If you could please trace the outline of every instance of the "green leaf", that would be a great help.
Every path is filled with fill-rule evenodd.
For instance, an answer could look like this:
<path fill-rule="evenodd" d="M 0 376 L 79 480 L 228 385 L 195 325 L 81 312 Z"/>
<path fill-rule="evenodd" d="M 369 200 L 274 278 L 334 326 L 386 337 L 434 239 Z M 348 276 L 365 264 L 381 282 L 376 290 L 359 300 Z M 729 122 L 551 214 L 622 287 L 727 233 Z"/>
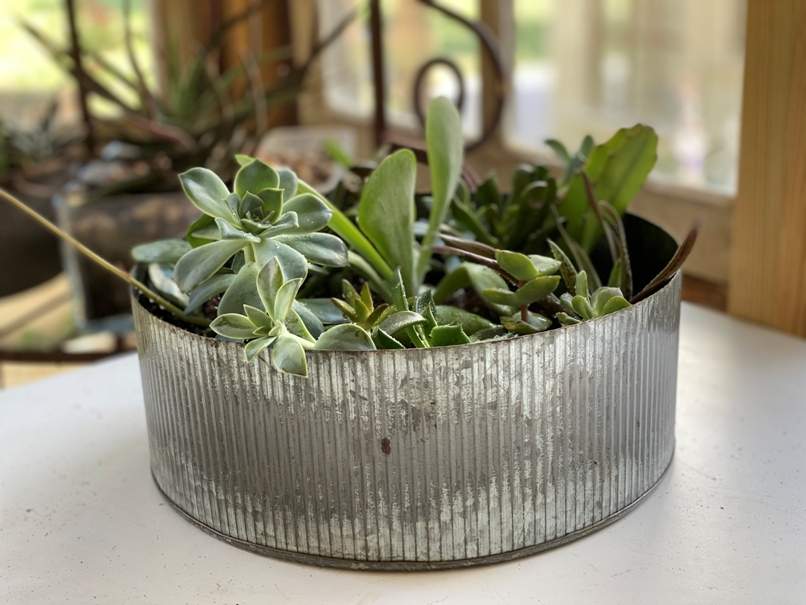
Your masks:
<path fill-rule="evenodd" d="M 242 313 L 244 305 L 251 305 L 257 307 L 261 307 L 261 300 L 258 293 L 256 282 L 259 270 L 256 263 L 246 263 L 238 272 L 234 277 L 231 283 L 224 293 L 218 307 L 218 314 L 233 313 Z"/>
<path fill-rule="evenodd" d="M 298 185 L 298 192 L 315 194 L 333 213 L 328 227 L 340 237 L 371 266 L 383 280 L 392 280 L 395 273 L 371 243 L 349 218 L 313 188 L 300 179 Z"/>
<path fill-rule="evenodd" d="M 581 323 L 581 321 L 575 317 L 568 314 L 564 312 L 558 312 L 555 316 L 559 323 L 564 326 L 575 325 Z"/>
<path fill-rule="evenodd" d="M 520 281 L 527 281 L 539 276 L 540 274 L 528 256 L 519 253 L 506 250 L 496 250 L 495 254 L 496 260 L 501 267 L 508 273 Z"/>
<path fill-rule="evenodd" d="M 277 188 L 279 184 L 279 176 L 275 170 L 260 160 L 254 159 L 253 161 L 242 166 L 235 175 L 234 184 L 235 194 L 236 192 L 242 199 L 248 191 L 257 195 L 264 190 Z"/>
<path fill-rule="evenodd" d="M 348 260 L 346 247 L 341 239 L 329 233 L 302 233 L 298 234 L 288 234 L 276 236 L 274 240 L 286 244 L 300 253 L 313 263 L 331 267 L 342 267 L 347 265 Z"/>
<path fill-rule="evenodd" d="M 202 213 L 188 228 L 185 235 L 185 239 L 192 247 L 196 247 L 206 244 L 210 241 L 214 241 L 218 239 L 220 235 L 218 228 L 215 224 L 213 217 Z"/>
<path fill-rule="evenodd" d="M 588 298 L 589 296 L 589 289 L 586 271 L 581 271 L 577 274 L 574 289 L 574 293 L 583 297 Z"/>
<path fill-rule="evenodd" d="M 312 309 L 308 305 L 305 301 L 295 300 L 292 308 L 300 318 L 306 328 L 313 338 L 317 338 L 324 330 L 324 326 L 322 321 Z M 307 300 L 310 302 L 311 298 Z"/>
<path fill-rule="evenodd" d="M 277 258 L 272 258 L 262 267 L 257 275 L 256 282 L 257 292 L 264 307 L 268 312 L 273 313 L 276 298 L 279 291 L 285 282 L 285 277 L 281 267 Z"/>
<path fill-rule="evenodd" d="M 426 321 L 422 315 L 413 311 L 404 310 L 395 312 L 384 319 L 378 327 L 390 335 L 394 335 L 398 332 L 410 326 L 420 324 Z"/>
<path fill-rule="evenodd" d="M 399 341 L 381 329 L 376 329 L 373 340 L 378 349 L 394 350 L 405 349 L 405 346 Z"/>
<path fill-rule="evenodd" d="M 243 307 L 244 312 L 247 317 L 252 323 L 254 327 L 265 327 L 272 326 L 273 323 L 267 313 L 261 309 L 248 304 L 244 304 Z"/>
<path fill-rule="evenodd" d="M 285 326 L 290 333 L 302 339 L 308 343 L 311 344 L 315 343 L 315 339 L 308 327 L 308 325 L 294 309 L 296 306 L 296 300 L 295 303 L 288 315 L 285 321 Z M 322 330 L 317 329 L 317 334 L 321 334 L 323 327 Z"/>
<path fill-rule="evenodd" d="M 253 242 L 261 242 L 260 238 L 252 234 L 246 232 L 233 226 L 228 221 L 216 217 L 215 222 L 218 228 L 222 240 L 231 239 Z"/>
<path fill-rule="evenodd" d="M 229 191 L 223 181 L 212 171 L 206 168 L 195 167 L 178 175 L 183 190 L 188 198 L 200 211 L 209 216 L 230 219 L 232 216 L 226 203 Z"/>
<path fill-rule="evenodd" d="M 431 178 L 432 202 L 427 230 L 423 238 L 418 259 L 418 281 L 422 281 L 429 268 L 433 244 L 440 227 L 445 220 L 450 202 L 454 195 L 461 173 L 464 153 L 461 118 L 453 103 L 445 97 L 437 97 L 431 101 L 427 110 L 425 132 L 428 162 Z"/>
<path fill-rule="evenodd" d="M 255 158 L 246 154 L 236 153 L 234 156 L 235 161 L 237 162 L 239 166 L 244 166 L 250 163 L 255 160 Z"/>
<path fill-rule="evenodd" d="M 472 263 L 463 263 L 444 277 L 440 282 L 434 292 L 434 299 L 437 304 L 447 302 L 456 291 L 463 288 L 470 287 L 479 295 L 486 289 L 492 288 L 508 290 L 506 282 L 496 271 L 488 267 Z M 485 300 L 498 315 L 504 315 L 512 312 L 511 307 L 498 305 Z"/>
<path fill-rule="evenodd" d="M 488 329 L 494 326 L 492 322 L 481 316 L 457 307 L 446 305 L 437 305 L 434 312 L 437 323 L 441 325 L 454 324 L 461 326 L 464 331 L 471 336 L 477 332 L 484 329 Z"/>
<path fill-rule="evenodd" d="M 535 254 L 527 255 L 533 264 L 539 275 L 554 275 L 561 267 L 561 261 L 553 258 Z"/>
<path fill-rule="evenodd" d="M 283 191 L 283 200 L 291 200 L 296 194 L 298 185 L 298 180 L 296 174 L 291 170 L 287 168 L 280 168 L 277 170 L 279 181 L 278 188 Z"/>
<path fill-rule="evenodd" d="M 337 350 L 366 351 L 375 350 L 376 347 L 369 333 L 361 327 L 354 324 L 341 324 L 329 328 L 321 334 L 316 344 L 316 349 L 321 350 Z"/>
<path fill-rule="evenodd" d="M 517 307 L 519 304 L 519 300 L 516 294 L 507 289 L 497 288 L 489 288 L 483 290 L 480 294 L 484 300 L 490 303 L 507 307 Z"/>
<path fill-rule="evenodd" d="M 260 230 L 260 236 L 264 238 L 269 238 L 288 233 L 292 233 L 297 231 L 299 227 L 298 216 L 296 212 L 290 211 L 291 212 L 286 212 L 273 224 L 267 228 Z"/>
<path fill-rule="evenodd" d="M 543 299 L 555 290 L 559 284 L 560 280 L 560 276 L 541 276 L 533 279 L 522 286 L 516 291 L 515 296 L 519 305 L 528 305 Z"/>
<path fill-rule="evenodd" d="M 603 287 L 596 290 L 591 297 L 591 303 L 596 316 L 603 315 L 603 310 L 608 302 L 615 297 L 623 297 L 621 290 L 617 287 Z"/>
<path fill-rule="evenodd" d="M 509 331 L 516 334 L 524 335 L 535 334 L 547 330 L 551 325 L 551 321 L 547 318 L 537 313 L 527 312 L 527 322 L 521 318 L 520 313 L 501 318 L 501 324 Z"/>
<path fill-rule="evenodd" d="M 293 211 L 297 213 L 298 219 L 298 231 L 305 233 L 318 231 L 326 226 L 332 217 L 332 212 L 320 199 L 313 195 L 309 194 L 302 194 L 292 198 L 283 205 L 284 211 Z"/>
<path fill-rule="evenodd" d="M 280 322 L 285 321 L 291 309 L 297 293 L 303 280 L 299 278 L 286 281 L 279 289 L 274 300 L 273 315 L 274 320 Z"/>
<path fill-rule="evenodd" d="M 638 124 L 630 128 L 621 129 L 607 141 L 593 148 L 585 164 L 584 169 L 592 183 L 597 199 L 607 201 L 622 215 L 628 205 L 637 194 L 657 161 L 657 136 L 653 129 L 644 125 Z M 583 178 L 578 174 L 571 179 L 568 191 L 560 207 L 560 213 L 568 219 L 567 231 L 578 241 L 584 250 L 590 251 L 601 236 L 601 230 L 588 204 Z"/>
<path fill-rule="evenodd" d="M 575 287 L 577 275 L 576 269 L 571 261 L 562 249 L 552 241 L 548 239 L 548 243 L 551 251 L 554 258 L 560 262 L 559 272 L 563 279 L 566 289 L 573 295 L 575 292 Z"/>
<path fill-rule="evenodd" d="M 575 312 L 583 319 L 589 320 L 593 318 L 594 312 L 587 298 L 578 294 L 572 298 L 572 305 Z"/>
<path fill-rule="evenodd" d="M 243 340 L 251 338 L 255 327 L 246 315 L 234 313 L 226 313 L 218 316 L 211 322 L 210 327 L 216 333 L 227 338 L 238 340 Z"/>
<path fill-rule="evenodd" d="M 191 247 L 189 243 L 184 240 L 178 239 L 162 239 L 134 246 L 131 250 L 131 254 L 134 261 L 138 263 L 146 263 L 175 264 L 182 255 L 189 251 Z"/>
<path fill-rule="evenodd" d="M 429 337 L 431 346 L 436 347 L 449 346 L 467 344 L 472 342 L 460 325 L 437 325 L 431 331 Z"/>
<path fill-rule="evenodd" d="M 264 338 L 259 338 L 246 343 L 244 350 L 245 356 L 248 362 L 252 361 L 264 350 L 272 345 L 275 341 L 277 337 L 262 337 Z"/>
<path fill-rule="evenodd" d="M 557 139 L 553 139 L 549 138 L 544 140 L 544 143 L 556 154 L 558 158 L 563 164 L 567 164 L 571 159 L 571 157 L 567 149 L 563 143 Z"/>
<path fill-rule="evenodd" d="M 622 309 L 630 307 L 632 305 L 622 296 L 614 296 L 607 301 L 604 305 L 600 314 L 602 316 L 615 312 Z"/>
<path fill-rule="evenodd" d="M 173 269 L 168 265 L 162 265 L 158 263 L 149 263 L 147 274 L 152 285 L 156 290 L 181 307 L 186 305 L 188 301 L 187 295 L 180 290 L 173 278 Z"/>
<path fill-rule="evenodd" d="M 190 250 L 180 258 L 175 267 L 174 278 L 183 292 L 189 292 L 216 273 L 231 257 L 245 246 L 246 241 L 231 239 L 213 242 Z"/>
<path fill-rule="evenodd" d="M 287 245 L 287 244 L 271 239 L 265 239 L 259 244 L 254 244 L 253 248 L 258 265 L 263 266 L 273 258 L 277 258 L 287 279 L 306 278 L 308 263 L 304 256 L 299 252 Z"/>
<path fill-rule="evenodd" d="M 304 348 L 294 336 L 287 334 L 283 334 L 277 338 L 272 347 L 271 352 L 271 360 L 274 367 L 280 371 L 301 376 L 307 376 L 307 362 Z"/>
<path fill-rule="evenodd" d="M 213 275 L 211 278 L 202 283 L 191 291 L 188 301 L 185 307 L 185 313 L 190 314 L 202 307 L 202 305 L 215 296 L 224 293 L 230 286 L 237 275 L 230 273 Z"/>
<path fill-rule="evenodd" d="M 304 304 L 322 323 L 326 325 L 344 323 L 345 317 L 342 313 L 336 306 L 330 298 L 308 298 L 297 302 Z"/>
<path fill-rule="evenodd" d="M 416 174 L 416 162 L 414 154 L 410 150 L 402 149 L 385 158 L 368 178 L 363 188 L 358 209 L 358 218 L 360 227 L 390 266 L 399 268 L 406 290 L 415 291 L 414 266 L 414 237 L 413 233 L 414 213 L 414 193 Z"/>

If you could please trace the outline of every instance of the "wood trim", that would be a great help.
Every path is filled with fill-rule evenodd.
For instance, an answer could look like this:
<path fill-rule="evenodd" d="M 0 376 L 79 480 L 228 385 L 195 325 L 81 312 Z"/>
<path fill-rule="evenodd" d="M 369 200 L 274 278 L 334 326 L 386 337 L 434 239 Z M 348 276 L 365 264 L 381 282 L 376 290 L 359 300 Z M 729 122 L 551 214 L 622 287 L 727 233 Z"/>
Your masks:
<path fill-rule="evenodd" d="M 733 232 L 734 246 L 731 263 L 728 309 L 732 314 L 766 324 L 794 334 L 806 336 L 806 134 L 806 69 L 806 3 L 801 0 L 748 0 L 741 149 L 738 194 Z"/>

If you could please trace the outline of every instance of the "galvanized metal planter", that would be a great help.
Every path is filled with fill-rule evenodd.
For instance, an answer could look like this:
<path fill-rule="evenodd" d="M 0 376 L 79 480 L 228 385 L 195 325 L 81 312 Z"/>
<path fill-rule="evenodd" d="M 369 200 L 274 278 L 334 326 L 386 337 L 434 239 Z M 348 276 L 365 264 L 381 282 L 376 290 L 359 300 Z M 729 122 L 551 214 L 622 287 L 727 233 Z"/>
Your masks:
<path fill-rule="evenodd" d="M 680 288 L 681 275 L 635 307 L 587 323 L 512 340 L 426 350 L 309 353 L 309 379 L 280 374 L 265 363 L 245 364 L 241 346 L 195 335 L 163 321 L 134 302 L 153 475 L 159 487 L 179 511 L 206 530 L 234 544 L 259 553 L 321 565 L 373 569 L 428 569 L 483 564 L 526 555 L 578 538 L 618 518 L 642 499 L 661 478 L 673 455 Z"/>

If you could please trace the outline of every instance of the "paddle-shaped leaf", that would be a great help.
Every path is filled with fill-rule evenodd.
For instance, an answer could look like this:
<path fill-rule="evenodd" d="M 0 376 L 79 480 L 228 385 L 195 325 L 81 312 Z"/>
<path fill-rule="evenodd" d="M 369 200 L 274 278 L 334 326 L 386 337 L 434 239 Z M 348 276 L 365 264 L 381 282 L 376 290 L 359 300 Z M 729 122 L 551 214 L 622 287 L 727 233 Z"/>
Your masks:
<path fill-rule="evenodd" d="M 192 249 L 181 257 L 177 263 L 174 272 L 174 278 L 183 292 L 189 292 L 216 273 L 234 254 L 242 249 L 248 243 L 241 240 L 229 239 L 214 242 Z"/>
<path fill-rule="evenodd" d="M 441 224 L 445 221 L 448 209 L 461 175 L 464 151 L 461 118 L 453 103 L 445 97 L 437 97 L 430 102 L 427 112 L 425 129 L 428 163 L 431 177 L 432 203 L 427 230 L 423 238 L 417 265 L 418 280 L 422 281 L 429 267 L 433 244 Z"/>
<path fill-rule="evenodd" d="M 271 360 L 274 367 L 280 371 L 301 376 L 307 376 L 307 362 L 304 348 L 296 337 L 286 333 L 278 337 L 271 348 Z"/>
<path fill-rule="evenodd" d="M 235 193 L 242 198 L 244 197 L 247 192 L 258 194 L 266 189 L 273 188 L 277 188 L 279 184 L 279 176 L 275 170 L 260 160 L 254 159 L 250 162 L 242 166 L 235 175 L 234 184 Z"/>
<path fill-rule="evenodd" d="M 250 320 L 245 315 L 234 313 L 227 313 L 218 316 L 211 322 L 210 327 L 214 332 L 227 338 L 242 340 L 253 337 L 254 326 Z"/>
<path fill-rule="evenodd" d="M 226 203 L 226 199 L 230 192 L 223 181 L 212 171 L 206 168 L 195 167 L 188 170 L 178 175 L 183 190 L 191 202 L 202 212 L 210 216 L 230 219 L 232 216 Z"/>
<path fill-rule="evenodd" d="M 358 212 L 359 226 L 391 268 L 399 267 L 407 291 L 415 291 L 414 266 L 414 237 L 413 233 L 414 213 L 414 192 L 416 176 L 416 162 L 414 154 L 410 150 L 402 149 L 386 157 L 367 179 L 361 194 Z"/>
<path fill-rule="evenodd" d="M 316 343 L 316 349 L 323 350 L 340 350 L 363 351 L 375 350 L 376 347 L 369 333 L 362 328 L 354 324 L 341 324 L 329 328 L 321 334 Z"/>
<path fill-rule="evenodd" d="M 172 264 L 176 263 L 180 257 L 190 250 L 190 244 L 184 240 L 178 239 L 164 239 L 134 246 L 131 251 L 131 255 L 134 261 L 140 263 L 149 263 Z"/>

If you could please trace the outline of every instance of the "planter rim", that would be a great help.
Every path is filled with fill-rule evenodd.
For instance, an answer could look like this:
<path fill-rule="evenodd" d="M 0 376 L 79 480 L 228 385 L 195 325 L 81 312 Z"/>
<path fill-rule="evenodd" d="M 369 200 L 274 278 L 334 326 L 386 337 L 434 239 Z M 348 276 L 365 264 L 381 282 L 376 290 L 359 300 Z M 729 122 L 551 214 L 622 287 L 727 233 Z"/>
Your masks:
<path fill-rule="evenodd" d="M 416 351 L 426 355 L 428 351 L 455 349 L 488 345 L 524 339 L 548 338 L 553 334 L 560 331 L 579 329 L 583 326 L 589 326 L 594 323 L 606 321 L 610 318 L 629 312 L 633 309 L 641 306 L 668 289 L 678 278 L 681 271 L 678 271 L 660 288 L 642 300 L 628 307 L 607 315 L 583 321 L 578 324 L 563 326 L 533 334 L 519 335 L 505 339 L 498 339 L 437 347 L 422 348 L 384 349 L 361 351 L 339 350 L 306 350 L 306 354 L 320 355 L 337 353 L 343 355 L 411 354 Z M 193 332 L 155 315 L 151 310 L 142 304 L 141 299 L 143 295 L 132 292 L 133 301 L 169 329 L 178 331 L 190 337 L 227 344 L 242 344 L 238 341 L 221 339 Z"/>

